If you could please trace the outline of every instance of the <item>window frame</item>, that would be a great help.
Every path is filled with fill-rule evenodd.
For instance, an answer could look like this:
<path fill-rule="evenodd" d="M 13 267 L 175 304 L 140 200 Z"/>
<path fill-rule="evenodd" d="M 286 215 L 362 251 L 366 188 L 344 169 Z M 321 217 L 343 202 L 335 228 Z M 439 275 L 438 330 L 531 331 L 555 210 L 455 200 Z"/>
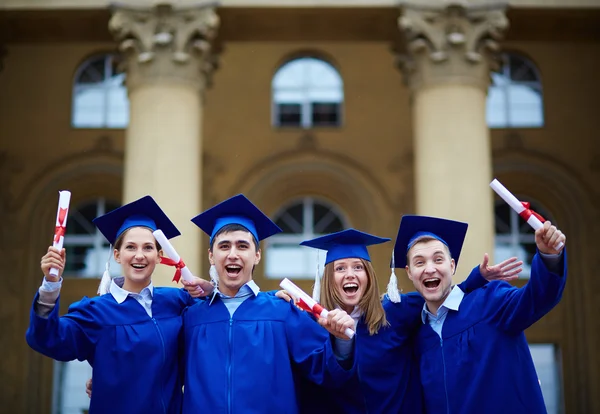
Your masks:
<path fill-rule="evenodd" d="M 78 66 L 73 77 L 71 98 L 72 102 L 71 106 L 70 123 L 70 127 L 74 129 L 125 129 L 129 126 L 130 118 L 130 107 L 126 82 L 126 73 L 117 71 L 113 72 L 113 65 L 118 63 L 120 59 L 119 54 L 107 52 L 91 55 Z M 77 94 L 87 90 L 101 90 L 104 100 L 101 115 L 102 120 L 99 125 L 76 124 L 75 119 L 77 104 Z M 127 119 L 124 125 L 109 125 L 110 102 L 109 95 L 109 91 L 122 88 L 125 92 L 127 109 Z M 104 71 L 101 82 L 90 84 L 80 83 L 79 80 L 90 66 L 102 58 L 104 65 Z M 120 74 L 124 75 L 122 86 L 116 87 L 110 84 L 111 79 Z"/>
<path fill-rule="evenodd" d="M 522 54 L 517 52 L 505 52 L 501 54 L 501 60 L 502 64 L 499 71 L 495 73 L 504 77 L 509 81 L 504 85 L 496 85 L 492 79 L 487 92 L 486 105 L 486 124 L 491 129 L 540 129 L 546 126 L 543 83 L 539 69 L 533 60 Z M 514 110 L 512 109 L 515 103 L 511 100 L 511 87 L 516 86 L 526 86 L 539 93 L 540 101 L 540 105 L 539 110 L 542 122 L 538 125 L 529 124 L 525 125 L 515 125 L 511 118 Z M 492 89 L 494 89 L 502 95 L 504 103 L 502 110 L 502 114 L 506 120 L 500 125 L 490 125 L 487 113 Z M 511 62 L 518 59 L 522 65 L 526 65 L 533 73 L 536 79 L 532 81 L 524 81 L 512 79 L 512 67 Z"/>
<path fill-rule="evenodd" d="M 283 129 L 303 129 L 328 128 L 341 128 L 344 123 L 344 108 L 345 98 L 343 77 L 337 67 L 327 60 L 313 55 L 301 55 L 288 60 L 278 67 L 271 80 L 271 123 L 274 128 Z M 282 88 L 275 85 L 276 77 L 289 65 L 306 59 L 307 62 L 316 61 L 327 66 L 339 81 L 339 90 L 341 98 L 338 102 L 327 102 L 313 101 L 307 97 L 303 97 L 300 102 L 292 102 L 278 103 L 275 98 L 277 91 L 286 90 L 301 92 L 306 95 L 317 86 L 311 86 L 309 81 L 304 81 L 303 83 L 292 88 Z M 337 115 L 338 121 L 334 124 L 321 124 L 315 125 L 313 120 L 315 104 L 326 104 L 329 103 L 337 105 Z M 280 104 L 298 104 L 300 107 L 300 123 L 297 125 L 286 125 L 281 122 Z M 331 89 L 338 88 L 338 86 L 332 86 Z"/>

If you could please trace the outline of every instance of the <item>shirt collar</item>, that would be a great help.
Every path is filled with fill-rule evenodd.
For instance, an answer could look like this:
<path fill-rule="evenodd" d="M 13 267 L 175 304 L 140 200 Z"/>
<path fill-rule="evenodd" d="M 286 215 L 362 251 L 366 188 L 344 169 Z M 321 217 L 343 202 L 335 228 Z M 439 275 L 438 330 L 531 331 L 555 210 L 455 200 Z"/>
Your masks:
<path fill-rule="evenodd" d="M 255 280 L 251 280 L 240 288 L 234 297 L 239 297 L 248 295 L 252 294 L 256 297 L 260 291 L 260 287 L 253 281 Z M 220 296 L 222 298 L 230 298 L 232 297 L 222 294 L 217 287 L 214 291 L 209 304 L 211 306 L 216 296 Z"/>
<path fill-rule="evenodd" d="M 446 308 L 447 310 L 451 310 L 458 311 L 464 296 L 464 292 L 456 285 L 455 285 L 448 296 L 438 310 L 438 315 L 442 308 Z M 425 303 L 422 310 L 421 315 L 423 324 L 427 324 L 427 319 L 428 313 L 427 304 Z"/>
<path fill-rule="evenodd" d="M 129 295 L 136 295 L 137 293 L 130 292 L 122 288 L 124 284 L 124 277 L 117 277 L 112 280 L 109 290 L 112 295 L 116 301 L 120 304 L 126 300 Z M 150 297 L 153 297 L 153 285 L 151 281 L 150 284 L 142 290 L 139 294 L 142 295 L 145 290 L 149 292 Z"/>

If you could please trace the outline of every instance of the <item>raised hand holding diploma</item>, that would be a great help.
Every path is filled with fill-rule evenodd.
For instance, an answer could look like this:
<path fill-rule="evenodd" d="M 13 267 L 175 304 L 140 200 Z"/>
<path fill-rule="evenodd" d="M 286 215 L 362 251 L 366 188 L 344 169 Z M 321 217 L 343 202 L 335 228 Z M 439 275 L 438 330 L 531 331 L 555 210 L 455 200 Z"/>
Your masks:
<path fill-rule="evenodd" d="M 195 278 L 164 234 L 162 230 L 158 229 L 153 232 L 154 236 L 163 249 L 166 253 L 168 257 L 161 257 L 161 264 L 173 266 L 177 269 L 172 280 L 178 283 L 182 276 L 185 281 L 192 282 Z"/>
<path fill-rule="evenodd" d="M 490 187 L 517 213 L 535 230 L 543 228 L 544 223 L 546 220 L 536 212 L 529 208 L 530 204 L 527 202 L 521 202 L 496 179 L 495 179 L 490 183 Z M 560 250 L 565 245 L 561 242 L 558 243 L 561 243 L 556 246 L 556 250 Z"/>
<path fill-rule="evenodd" d="M 59 199 L 53 243 L 53 247 L 59 252 L 61 252 L 63 247 L 64 239 L 66 232 L 66 226 L 69 207 L 71 195 L 70 191 L 59 191 Z M 50 277 L 58 278 L 59 274 L 59 269 L 55 267 L 52 267 L 49 272 Z"/>
<path fill-rule="evenodd" d="M 291 281 L 286 278 L 280 282 L 281 288 L 285 290 L 287 294 L 294 298 L 297 306 L 306 311 L 310 312 L 318 318 L 328 319 L 330 312 L 325 309 L 312 298 Z M 344 333 L 348 338 L 352 338 L 355 333 L 351 328 L 345 328 Z M 338 313 L 332 311 L 333 322 L 337 324 L 339 317 Z"/>

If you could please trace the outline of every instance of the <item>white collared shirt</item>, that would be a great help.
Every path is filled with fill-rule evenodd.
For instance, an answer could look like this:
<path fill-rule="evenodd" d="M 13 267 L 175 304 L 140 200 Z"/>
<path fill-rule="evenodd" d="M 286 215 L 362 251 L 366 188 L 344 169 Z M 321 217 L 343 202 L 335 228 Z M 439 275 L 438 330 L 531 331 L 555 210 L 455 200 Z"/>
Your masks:
<path fill-rule="evenodd" d="M 454 286 L 452 290 L 441 306 L 438 308 L 437 315 L 432 314 L 427 308 L 427 303 L 424 304 L 421 314 L 423 324 L 428 322 L 432 329 L 441 337 L 443 325 L 449 310 L 458 311 L 465 294 L 458 286 Z"/>
<path fill-rule="evenodd" d="M 122 288 L 124 284 L 124 277 L 117 277 L 112 280 L 110 285 L 109 292 L 119 304 L 123 303 L 127 298 L 129 296 L 133 297 L 137 302 L 141 304 L 148 315 L 152 318 L 152 314 L 153 286 L 152 282 L 147 286 L 139 293 L 130 292 Z"/>
<path fill-rule="evenodd" d="M 209 305 L 212 305 L 214 298 L 218 295 L 221 299 L 227 308 L 230 314 L 230 317 L 232 317 L 234 313 L 241 304 L 248 298 L 253 295 L 257 296 L 260 291 L 259 286 L 252 280 L 249 281 L 239 289 L 235 296 L 231 297 L 222 293 L 216 288 L 214 292 Z"/>

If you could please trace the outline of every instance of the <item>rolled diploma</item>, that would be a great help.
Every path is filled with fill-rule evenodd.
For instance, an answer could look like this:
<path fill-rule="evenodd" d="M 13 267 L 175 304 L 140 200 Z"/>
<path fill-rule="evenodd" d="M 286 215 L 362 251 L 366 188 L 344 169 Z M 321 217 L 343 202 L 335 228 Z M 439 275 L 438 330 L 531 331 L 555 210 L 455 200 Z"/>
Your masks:
<path fill-rule="evenodd" d="M 520 214 L 526 209 L 519 200 L 511 193 L 496 179 L 495 179 L 490 183 L 490 187 L 517 213 Z M 527 223 L 535 230 L 543 227 L 543 223 L 539 219 L 533 215 L 528 218 Z M 557 245 L 557 249 L 561 249 L 563 246 L 562 242 Z"/>
<path fill-rule="evenodd" d="M 55 236 L 53 239 L 53 247 L 54 247 L 61 251 L 63 247 L 64 239 L 63 235 L 61 234 L 57 241 L 56 236 L 58 234 L 57 229 L 61 227 L 66 228 L 67 219 L 70 202 L 71 195 L 70 191 L 64 190 L 59 192 L 59 199 L 56 219 L 55 232 Z M 50 268 L 50 275 L 54 276 L 58 276 L 59 272 L 57 268 Z M 63 218 L 63 222 L 61 224 L 61 210 L 65 211 Z"/>
<path fill-rule="evenodd" d="M 280 283 L 280 287 L 290 294 L 293 298 L 300 299 L 310 308 L 315 310 L 315 305 L 318 305 L 318 303 L 291 281 L 285 277 Z M 355 332 L 347 327 L 344 333 L 350 338 L 354 337 Z M 321 307 L 321 311 L 319 316 L 323 318 L 327 318 L 329 312 Z"/>
<path fill-rule="evenodd" d="M 166 253 L 169 258 L 178 263 L 181 259 L 172 245 L 169 241 L 164 234 L 162 230 L 159 229 L 153 232 L 156 239 Z M 182 277 L 184 280 L 189 282 L 193 281 L 194 277 L 190 270 L 185 265 L 181 270 Z"/>

